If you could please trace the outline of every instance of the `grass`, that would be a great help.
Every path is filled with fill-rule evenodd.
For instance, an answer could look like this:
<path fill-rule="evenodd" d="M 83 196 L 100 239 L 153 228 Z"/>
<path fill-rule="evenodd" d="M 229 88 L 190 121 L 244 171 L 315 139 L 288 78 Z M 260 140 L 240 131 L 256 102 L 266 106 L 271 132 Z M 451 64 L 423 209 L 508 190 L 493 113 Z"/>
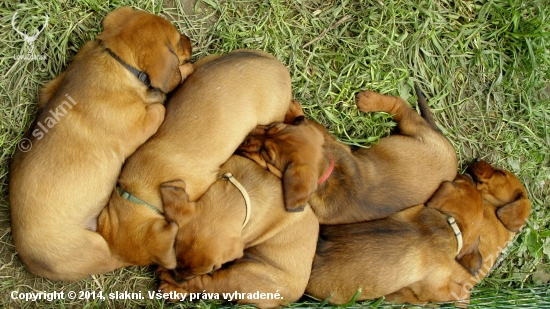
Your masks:
<path fill-rule="evenodd" d="M 414 105 L 413 83 L 418 83 L 427 95 L 437 123 L 459 153 L 460 171 L 475 156 L 515 172 L 527 188 L 532 204 L 531 216 L 526 226 L 489 276 L 474 289 L 474 296 L 478 301 L 474 308 L 523 306 L 549 306 L 548 281 L 550 270 L 550 127 L 550 56 L 550 8 L 546 0 L 439 1 L 279 0 L 264 1 L 248 0 L 221 1 L 199 0 L 196 4 L 184 6 L 180 1 L 125 0 L 105 2 L 94 0 L 60 0 L 44 2 L 25 0 L 0 3 L 0 73 L 0 146 L 0 302 L 3 307 L 41 308 L 102 307 L 116 308 L 135 307 L 189 307 L 190 303 L 174 305 L 154 300 L 78 300 L 26 302 L 10 299 L 12 291 L 142 291 L 156 291 L 156 283 L 150 267 L 132 267 L 73 283 L 56 283 L 32 276 L 22 266 L 11 241 L 7 193 L 9 160 L 19 140 L 34 118 L 39 87 L 65 69 L 82 44 L 91 39 L 100 31 L 100 20 L 118 6 L 129 5 L 165 16 L 193 40 L 195 58 L 240 48 L 260 49 L 272 53 L 288 66 L 293 79 L 294 95 L 303 105 L 308 116 L 322 123 L 343 142 L 360 147 L 370 145 L 389 133 L 394 124 L 388 114 L 361 114 L 354 106 L 354 94 L 365 89 L 401 96 Z M 29 47 L 11 27 L 11 18 L 17 9 L 19 29 L 38 29 L 43 23 L 43 14 L 49 15 L 49 27 L 36 39 L 34 55 L 47 55 L 47 60 L 15 60 L 14 56 L 27 54 Z M 192 305 L 204 308 L 228 307 L 224 302 L 200 302 Z M 389 305 L 374 301 L 352 305 L 368 307 Z M 298 306 L 319 306 L 312 299 L 305 298 Z"/>

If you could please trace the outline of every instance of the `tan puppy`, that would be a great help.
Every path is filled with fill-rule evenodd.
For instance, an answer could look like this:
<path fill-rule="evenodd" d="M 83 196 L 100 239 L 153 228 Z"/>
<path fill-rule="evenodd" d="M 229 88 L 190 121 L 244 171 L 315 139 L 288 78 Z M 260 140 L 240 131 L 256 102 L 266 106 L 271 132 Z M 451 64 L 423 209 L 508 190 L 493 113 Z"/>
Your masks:
<path fill-rule="evenodd" d="M 210 57 L 196 66 L 196 70 L 171 96 L 166 105 L 167 111 L 166 118 L 156 134 L 134 153 L 127 161 L 118 180 L 121 193 L 114 191 L 108 205 L 98 218 L 98 230 L 108 241 L 114 252 L 121 258 L 134 265 L 142 265 L 156 263 L 168 268 L 176 267 L 174 244 L 177 228 L 176 224 L 167 222 L 161 212 L 163 208 L 159 188 L 162 183 L 181 178 L 186 184 L 186 191 L 192 201 L 200 197 L 217 178 L 219 168 L 232 154 L 248 133 L 257 125 L 283 120 L 291 102 L 290 75 L 286 67 L 273 56 L 260 51 L 238 50 L 221 57 Z M 203 226 L 207 230 L 213 226 Z"/>
<path fill-rule="evenodd" d="M 13 158 L 10 176 L 10 201 L 12 232 L 17 252 L 30 272 L 54 280 L 77 280 L 92 274 L 104 273 L 126 264 L 112 256 L 106 241 L 95 232 L 97 217 L 109 198 L 124 160 L 152 135 L 163 121 L 165 110 L 162 104 L 166 94 L 182 81 L 182 75 L 192 73 L 192 65 L 184 63 L 190 59 L 191 47 L 188 38 L 180 34 L 170 22 L 155 15 L 125 7 L 108 14 L 103 21 L 103 31 L 95 40 L 84 45 L 66 71 L 43 88 L 37 119 L 27 136 L 33 147 L 27 152 L 17 152 Z"/>
<path fill-rule="evenodd" d="M 482 220 L 482 199 L 471 178 L 459 175 L 453 182 L 444 182 L 426 204 L 412 207 L 392 215 L 385 219 L 354 224 L 322 226 L 309 282 L 305 293 L 320 299 L 330 298 L 330 302 L 340 304 L 348 302 L 360 288 L 361 290 L 357 300 L 378 298 L 409 286 L 415 286 L 419 292 L 435 301 L 443 301 L 454 299 L 452 293 L 465 297 L 461 290 L 461 286 L 453 282 L 453 266 L 456 258 L 469 272 L 476 273 L 481 265 L 481 258 L 477 249 L 480 225 Z M 463 247 L 460 247 L 460 241 L 448 220 L 451 215 L 462 234 Z"/>
<path fill-rule="evenodd" d="M 393 114 L 398 126 L 399 133 L 380 140 L 379 144 L 367 149 L 350 150 L 350 147 L 336 141 L 323 126 L 313 121 L 297 118 L 295 125 L 275 124 L 257 127 L 239 149 L 243 154 L 276 173 L 282 174 L 286 209 L 290 211 L 299 211 L 308 201 L 322 224 L 337 224 L 358 222 L 384 218 L 391 214 L 408 207 L 426 202 L 443 180 L 453 180 L 456 174 L 457 158 L 454 148 L 435 126 L 426 101 L 421 92 L 417 89 L 422 117 L 413 110 L 399 97 L 388 96 L 370 91 L 360 93 L 357 98 L 357 107 L 364 112 L 384 111 Z"/>
<path fill-rule="evenodd" d="M 176 239 L 177 267 L 173 272 L 162 268 L 159 272 L 161 280 L 160 289 L 165 293 L 203 293 L 218 294 L 218 298 L 235 301 L 241 304 L 254 304 L 260 307 L 275 307 L 297 301 L 303 294 L 309 277 L 319 229 L 318 221 L 310 208 L 305 208 L 303 212 L 294 214 L 285 211 L 280 179 L 248 159 L 238 156 L 233 156 L 221 167 L 219 177 L 228 171 L 242 184 L 250 198 L 249 220 L 243 228 L 247 212 L 245 200 L 239 189 L 226 179 L 218 179 L 197 202 L 190 202 L 180 181 L 174 181 L 162 185 L 161 192 L 167 219 L 176 222 L 180 228 Z M 260 293 L 265 293 L 263 299 Z"/>
<path fill-rule="evenodd" d="M 453 263 L 452 267 L 453 281 L 460 285 L 461 289 L 453 294 L 447 301 L 454 301 L 462 298 L 469 299 L 471 289 L 488 274 L 502 252 L 512 240 L 516 233 L 523 227 L 530 213 L 530 204 L 525 187 L 521 183 L 516 176 L 506 170 L 495 168 L 483 161 L 476 161 L 470 165 L 467 171 L 473 178 L 483 198 L 483 217 L 479 247 L 483 260 L 478 273 L 474 275 L 467 271 L 457 263 Z M 390 301 L 414 303 L 438 301 L 415 286 L 411 286 L 385 297 Z"/>

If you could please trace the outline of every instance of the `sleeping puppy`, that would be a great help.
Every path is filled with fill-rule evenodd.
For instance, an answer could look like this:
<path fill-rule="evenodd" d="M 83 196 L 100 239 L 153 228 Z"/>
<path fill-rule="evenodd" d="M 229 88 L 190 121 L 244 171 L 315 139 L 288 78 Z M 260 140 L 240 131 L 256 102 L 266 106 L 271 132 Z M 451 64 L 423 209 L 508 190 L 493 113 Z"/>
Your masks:
<path fill-rule="evenodd" d="M 463 300 L 466 296 L 460 285 L 453 281 L 455 259 L 461 264 L 464 272 L 476 273 L 481 266 L 481 256 L 478 249 L 481 222 L 483 217 L 482 202 L 481 196 L 474 184 L 471 177 L 458 175 L 453 182 L 443 182 L 426 204 L 415 206 L 394 214 L 384 219 L 353 224 L 321 226 L 321 231 L 306 293 L 319 299 L 329 298 L 330 303 L 341 304 L 349 301 L 360 288 L 357 300 L 364 300 L 382 297 L 407 287 L 413 287 L 416 294 L 434 301 L 454 300 L 453 293 Z"/>
<path fill-rule="evenodd" d="M 333 224 L 352 223 L 383 218 L 404 208 L 423 203 L 428 199 L 443 181 L 453 180 L 456 174 L 457 158 L 454 148 L 437 128 L 433 120 L 427 103 L 420 90 L 416 88 L 422 117 L 413 110 L 400 98 L 367 91 L 359 94 L 357 98 L 357 107 L 364 112 L 384 111 L 393 114 L 398 126 L 399 133 L 380 140 L 380 143 L 369 148 L 351 151 L 350 147 L 336 141 L 320 123 L 298 117 L 293 126 L 279 123 L 257 127 L 249 136 L 239 149 L 240 153 L 259 163 L 273 172 L 282 176 L 285 198 L 285 206 L 288 211 L 300 211 L 308 201 L 322 224 Z"/>
<path fill-rule="evenodd" d="M 165 220 L 159 187 L 163 183 L 177 179 L 185 180 L 187 193 L 191 201 L 198 199 L 216 180 L 220 166 L 228 159 L 250 131 L 257 125 L 283 120 L 291 102 L 291 92 L 290 75 L 286 67 L 274 57 L 264 52 L 247 50 L 237 50 L 223 56 L 212 56 L 195 64 L 195 71 L 180 87 L 175 90 L 166 104 L 167 112 L 165 120 L 157 132 L 127 160 L 118 180 L 118 186 L 98 220 L 98 230 L 107 240 L 116 256 L 134 265 L 144 265 L 156 263 L 170 269 L 176 267 L 174 242 L 178 226 Z"/>
<path fill-rule="evenodd" d="M 9 198 L 10 202 L 12 235 L 20 258 L 31 273 L 53 280 L 77 280 L 92 274 L 104 273 L 128 264 L 111 254 L 108 244 L 96 231 L 97 217 L 108 201 L 123 163 L 127 157 L 156 132 L 164 118 L 165 110 L 162 104 L 166 93 L 175 88 L 193 69 L 191 64 L 184 64 L 190 59 L 191 47 L 188 37 L 180 34 L 170 22 L 158 16 L 124 7 L 107 15 L 103 21 L 103 32 L 82 47 L 66 70 L 42 89 L 37 119 L 26 137 L 33 147 L 27 152 L 16 152 L 11 165 Z"/>
<path fill-rule="evenodd" d="M 466 270 L 458 263 L 452 264 L 453 281 L 461 287 L 460 291 L 456 291 L 448 301 L 463 299 L 469 299 L 470 290 L 488 274 L 502 252 L 508 245 L 516 234 L 524 225 L 529 215 L 530 209 L 530 202 L 525 188 L 514 174 L 502 169 L 496 168 L 483 161 L 475 161 L 468 167 L 467 173 L 472 176 L 483 199 L 483 219 L 480 234 L 479 251 L 483 259 L 478 272 L 474 275 Z M 417 286 L 411 286 L 386 296 L 386 300 L 398 302 L 421 303 L 438 301 Z"/>
<path fill-rule="evenodd" d="M 310 207 L 306 207 L 303 212 L 294 214 L 285 211 L 280 179 L 252 161 L 240 156 L 232 156 L 220 169 L 219 179 L 211 186 L 197 202 L 189 202 L 183 182 L 175 181 L 163 184 L 160 189 L 166 218 L 177 223 L 179 227 L 175 245 L 178 263 L 177 268 L 172 271 L 160 268 L 159 274 L 161 281 L 160 288 L 163 293 L 218 293 L 220 299 L 232 300 L 240 304 L 254 304 L 261 308 L 286 305 L 299 299 L 303 294 L 309 278 L 319 227 L 318 222 Z M 241 190 L 226 178 L 221 177 L 228 172 L 241 184 L 249 199 L 250 209 L 247 210 L 247 203 Z M 265 293 L 263 298 L 253 294 Z"/>

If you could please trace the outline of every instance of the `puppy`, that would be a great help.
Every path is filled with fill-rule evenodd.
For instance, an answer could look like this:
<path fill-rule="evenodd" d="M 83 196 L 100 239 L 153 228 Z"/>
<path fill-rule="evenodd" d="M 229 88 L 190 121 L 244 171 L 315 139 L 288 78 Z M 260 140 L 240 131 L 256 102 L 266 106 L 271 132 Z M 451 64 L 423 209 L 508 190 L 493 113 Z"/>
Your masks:
<path fill-rule="evenodd" d="M 357 98 L 357 107 L 364 112 L 384 111 L 393 114 L 398 126 L 399 133 L 380 140 L 379 144 L 367 149 L 350 150 L 349 146 L 338 142 L 318 123 L 298 117 L 293 126 L 277 123 L 256 128 L 239 149 L 241 153 L 282 176 L 285 198 L 285 206 L 288 211 L 300 211 L 308 201 L 322 224 L 333 224 L 352 223 L 382 218 L 410 206 L 426 202 L 442 181 L 452 181 L 456 174 L 457 158 L 454 148 L 436 127 L 425 99 L 417 87 L 418 103 L 423 116 L 419 115 L 406 104 L 401 98 L 383 95 L 370 91 L 360 93 Z"/>
<path fill-rule="evenodd" d="M 159 130 L 127 160 L 118 180 L 118 187 L 112 194 L 107 206 L 98 218 L 98 230 L 105 238 L 118 257 L 134 265 L 144 265 L 155 263 L 170 269 L 177 267 L 174 245 L 177 228 L 176 223 L 165 220 L 159 187 L 163 183 L 176 179 L 185 180 L 187 193 L 191 201 L 198 199 L 217 178 L 219 167 L 228 159 L 250 131 L 257 125 L 283 120 L 291 102 L 291 92 L 290 75 L 286 67 L 274 57 L 264 52 L 247 50 L 237 50 L 226 55 L 209 57 L 195 65 L 195 72 L 178 88 L 171 95 L 166 104 L 167 111 L 166 118 Z"/>
<path fill-rule="evenodd" d="M 280 179 L 244 157 L 233 156 L 221 167 L 219 177 L 228 172 L 241 184 L 249 198 L 250 209 L 247 211 L 245 199 L 239 189 L 228 180 L 220 178 L 211 186 L 197 202 L 189 202 L 182 181 L 172 181 L 161 186 L 161 192 L 166 218 L 178 223 L 179 229 L 176 239 L 177 268 L 172 271 L 160 268 L 159 275 L 161 280 L 160 289 L 165 293 L 217 293 L 219 298 L 234 301 L 241 304 L 254 304 L 260 307 L 275 307 L 288 304 L 297 300 L 302 296 L 309 278 L 319 227 L 317 219 L 310 208 L 306 207 L 303 212 L 296 214 L 285 212 Z M 265 293 L 263 299 L 260 293 Z"/>
<path fill-rule="evenodd" d="M 155 132 L 163 121 L 165 110 L 162 104 L 167 93 L 177 86 L 193 70 L 191 64 L 184 64 L 190 59 L 191 49 L 189 39 L 179 33 L 171 23 L 158 16 L 124 7 L 107 15 L 103 21 L 103 30 L 94 41 L 85 44 L 65 71 L 42 89 L 36 122 L 26 136 L 33 146 L 28 152 L 17 152 L 13 158 L 10 175 L 10 202 L 12 235 L 20 258 L 31 273 L 53 280 L 77 280 L 92 274 L 104 273 L 127 264 L 111 254 L 107 241 L 96 232 L 97 218 L 102 208 L 106 205 L 124 161 L 132 153 Z"/>
<path fill-rule="evenodd" d="M 394 214 L 385 219 L 354 224 L 321 226 L 321 231 L 306 293 L 320 299 L 330 298 L 330 302 L 340 304 L 348 302 L 359 289 L 360 293 L 356 300 L 364 300 L 382 297 L 407 287 L 413 287 L 416 294 L 437 301 L 454 300 L 452 292 L 462 298 L 466 297 L 461 291 L 461 286 L 453 281 L 453 265 L 457 259 L 466 272 L 476 273 L 481 265 L 481 257 L 478 249 L 480 228 L 483 215 L 481 194 L 476 190 L 471 177 L 458 175 L 453 182 L 443 182 L 426 204 L 415 206 Z"/>
<path fill-rule="evenodd" d="M 488 274 L 502 252 L 512 240 L 515 235 L 524 225 L 529 215 L 530 209 L 530 202 L 525 188 L 514 174 L 502 169 L 496 168 L 483 161 L 475 161 L 468 167 L 467 173 L 472 176 L 483 199 L 483 219 L 480 234 L 479 251 L 483 259 L 478 272 L 474 274 L 465 270 L 458 262 L 452 264 L 453 281 L 461 287 L 460 291 L 456 291 L 447 301 L 453 301 L 461 299 L 469 299 L 471 289 Z M 422 292 L 418 293 L 418 287 L 411 286 L 386 296 L 386 300 L 398 302 L 419 303 L 438 301 Z"/>

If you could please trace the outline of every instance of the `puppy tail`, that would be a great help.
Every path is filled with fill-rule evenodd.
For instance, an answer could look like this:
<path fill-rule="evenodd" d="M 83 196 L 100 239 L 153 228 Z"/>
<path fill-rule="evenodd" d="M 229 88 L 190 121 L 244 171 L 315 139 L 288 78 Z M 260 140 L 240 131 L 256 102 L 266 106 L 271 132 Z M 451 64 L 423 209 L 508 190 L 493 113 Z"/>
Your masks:
<path fill-rule="evenodd" d="M 420 113 L 423 118 L 428 124 L 430 127 L 439 132 L 441 132 L 440 130 L 437 126 L 434 120 L 430 109 L 427 100 L 425 96 L 416 83 L 414 86 L 414 88 L 418 98 L 418 104 L 420 111 Z"/>

